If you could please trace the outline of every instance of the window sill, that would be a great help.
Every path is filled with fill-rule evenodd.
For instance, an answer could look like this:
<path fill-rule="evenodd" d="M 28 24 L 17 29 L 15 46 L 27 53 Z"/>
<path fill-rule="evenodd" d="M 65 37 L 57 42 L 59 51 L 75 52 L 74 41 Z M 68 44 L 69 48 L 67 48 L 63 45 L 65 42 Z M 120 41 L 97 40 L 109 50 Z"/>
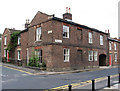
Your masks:
<path fill-rule="evenodd" d="M 39 41 L 35 41 L 35 44 L 37 42 L 41 42 L 43 40 L 37 40 Z"/>
<path fill-rule="evenodd" d="M 89 43 L 91 45 L 94 43 Z"/>
<path fill-rule="evenodd" d="M 89 62 L 93 62 L 93 60 L 88 60 Z"/>
<path fill-rule="evenodd" d="M 65 60 L 64 59 L 64 63 L 70 62 Z"/>
<path fill-rule="evenodd" d="M 63 37 L 63 39 L 69 39 L 69 37 Z"/>

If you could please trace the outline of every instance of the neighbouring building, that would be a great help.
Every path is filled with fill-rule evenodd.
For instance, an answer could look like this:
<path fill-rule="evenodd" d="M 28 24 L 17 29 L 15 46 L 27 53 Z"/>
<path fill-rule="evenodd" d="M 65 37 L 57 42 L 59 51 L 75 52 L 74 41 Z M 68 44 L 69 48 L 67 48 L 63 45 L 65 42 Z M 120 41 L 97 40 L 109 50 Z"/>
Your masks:
<path fill-rule="evenodd" d="M 11 35 L 13 32 L 20 32 L 20 30 L 16 30 L 13 28 L 14 29 L 5 28 L 4 32 L 3 33 L 2 37 L 1 50 L 1 55 L 3 59 L 2 60 L 3 62 L 5 58 L 7 58 L 7 62 L 9 62 L 9 54 L 7 50 L 6 50 L 8 45 L 10 41 Z M 15 55 L 13 51 L 12 54 L 13 55 L 12 58 L 14 58 L 14 54 Z"/>
<path fill-rule="evenodd" d="M 109 44 L 111 40 L 109 39 L 110 35 L 109 32 L 103 32 L 93 28 L 73 22 L 72 19 L 72 14 L 67 12 L 64 14 L 62 19 L 57 17 L 54 16 L 56 15 L 49 15 L 38 11 L 37 13 L 31 22 L 27 21 L 25 25 L 26 30 L 21 31 L 18 37 L 18 45 L 15 49 L 15 55 L 14 59 L 17 60 L 21 60 L 24 65 L 27 65 L 29 62 L 29 60 L 33 55 L 34 54 L 39 57 L 39 63 L 45 62 L 47 67 L 47 70 L 58 71 L 65 70 L 84 69 L 97 67 L 102 66 L 108 66 L 110 65 L 109 56 L 110 51 L 109 50 Z M 5 41 L 5 33 L 3 33 L 2 50 L 2 57 L 4 57 Z M 117 65 L 117 61 L 115 64 Z M 119 59 L 118 57 L 117 60 Z"/>
<path fill-rule="evenodd" d="M 118 65 L 118 64 L 120 60 L 120 48 L 119 50 L 120 46 L 120 41 L 116 38 L 108 38 L 109 44 L 109 65 L 111 66 Z"/>

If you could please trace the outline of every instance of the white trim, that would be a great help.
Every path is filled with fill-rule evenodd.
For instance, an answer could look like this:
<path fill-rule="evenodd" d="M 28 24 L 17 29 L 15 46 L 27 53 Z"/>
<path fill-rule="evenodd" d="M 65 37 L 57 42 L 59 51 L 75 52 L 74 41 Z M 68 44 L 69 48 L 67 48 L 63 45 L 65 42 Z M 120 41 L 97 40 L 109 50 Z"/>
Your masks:
<path fill-rule="evenodd" d="M 20 45 L 21 41 L 20 43 L 21 38 L 22 37 L 18 36 L 18 45 Z"/>
<path fill-rule="evenodd" d="M 4 36 L 4 45 L 7 45 L 7 36 Z"/>
<path fill-rule="evenodd" d="M 70 49 L 66 48 L 64 48 L 63 53 L 65 60 L 64 58 L 64 62 L 69 62 L 70 56 Z M 64 51 L 67 50 L 67 53 L 65 55 Z"/>
<path fill-rule="evenodd" d="M 114 61 L 117 62 L 117 53 L 115 53 L 114 56 Z"/>
<path fill-rule="evenodd" d="M 63 38 L 69 38 L 69 26 L 65 26 L 65 25 L 63 25 L 63 34 L 65 34 L 65 35 L 63 35 Z M 65 33 L 66 33 L 66 34 Z"/>
<path fill-rule="evenodd" d="M 98 52 L 96 51 L 94 51 L 94 61 L 97 61 L 98 59 Z"/>
<path fill-rule="evenodd" d="M 18 57 L 18 60 L 21 60 L 20 55 L 21 57 L 20 50 L 18 50 L 17 52 L 18 56 L 17 54 Z"/>
<path fill-rule="evenodd" d="M 42 32 L 41 27 L 37 27 L 39 28 L 36 28 L 36 41 L 40 41 L 41 40 Z"/>
<path fill-rule="evenodd" d="M 101 45 L 105 44 L 103 42 L 103 35 L 100 35 L 100 45 Z"/>
<path fill-rule="evenodd" d="M 93 39 L 92 32 L 89 32 L 88 35 L 88 43 L 92 43 L 91 44 L 93 43 Z"/>
<path fill-rule="evenodd" d="M 89 51 L 88 52 L 88 60 L 90 61 L 93 61 L 93 51 L 91 50 Z M 90 60 L 90 57 L 92 57 L 92 59 Z M 90 53 L 91 51 L 91 55 Z"/>

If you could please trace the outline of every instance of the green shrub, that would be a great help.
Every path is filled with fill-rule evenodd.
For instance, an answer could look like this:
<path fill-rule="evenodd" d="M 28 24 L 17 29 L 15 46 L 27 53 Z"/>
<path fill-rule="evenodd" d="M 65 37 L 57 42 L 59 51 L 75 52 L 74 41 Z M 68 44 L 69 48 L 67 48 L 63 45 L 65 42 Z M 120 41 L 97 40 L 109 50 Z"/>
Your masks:
<path fill-rule="evenodd" d="M 31 57 L 29 60 L 29 66 L 40 67 L 39 60 L 39 58 L 37 57 Z"/>

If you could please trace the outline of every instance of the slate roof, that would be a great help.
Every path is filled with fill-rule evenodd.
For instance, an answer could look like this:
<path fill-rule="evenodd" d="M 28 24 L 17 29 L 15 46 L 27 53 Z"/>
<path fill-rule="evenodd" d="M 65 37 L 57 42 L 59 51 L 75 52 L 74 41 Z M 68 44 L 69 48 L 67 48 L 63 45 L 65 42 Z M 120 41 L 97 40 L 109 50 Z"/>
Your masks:
<path fill-rule="evenodd" d="M 120 43 L 120 40 L 118 39 L 116 39 L 108 37 L 108 40 Z"/>
<path fill-rule="evenodd" d="M 21 30 L 11 29 L 7 29 L 11 32 L 9 33 L 17 32 L 21 32 Z"/>
<path fill-rule="evenodd" d="M 97 29 L 88 27 L 88 26 L 83 25 L 70 21 L 65 20 L 57 17 L 54 17 L 51 19 L 56 20 L 62 22 L 68 23 L 73 25 L 78 26 L 82 28 L 91 30 L 97 32 L 102 33 L 108 35 L 108 33 L 103 32 Z"/>

